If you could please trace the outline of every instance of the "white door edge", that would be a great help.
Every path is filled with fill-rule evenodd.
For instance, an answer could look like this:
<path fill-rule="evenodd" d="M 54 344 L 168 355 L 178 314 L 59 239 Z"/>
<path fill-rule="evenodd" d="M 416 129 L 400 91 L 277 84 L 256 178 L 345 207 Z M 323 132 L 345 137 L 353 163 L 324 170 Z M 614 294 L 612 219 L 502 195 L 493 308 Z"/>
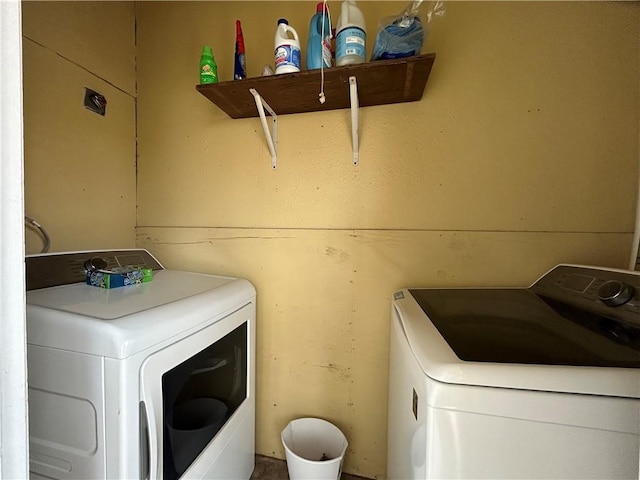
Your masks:
<path fill-rule="evenodd" d="M 22 70 L 21 3 L 16 0 L 1 0 L 0 5 L 0 317 L 0 479 L 28 479 L 28 416 L 27 401 L 24 255 L 23 158 Z"/>

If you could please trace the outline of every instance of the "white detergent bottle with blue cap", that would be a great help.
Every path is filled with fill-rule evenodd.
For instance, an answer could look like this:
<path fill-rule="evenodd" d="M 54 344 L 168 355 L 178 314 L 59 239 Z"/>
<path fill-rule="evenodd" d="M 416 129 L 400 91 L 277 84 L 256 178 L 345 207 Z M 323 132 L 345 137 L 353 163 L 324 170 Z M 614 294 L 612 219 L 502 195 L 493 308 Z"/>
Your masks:
<path fill-rule="evenodd" d="M 301 55 L 299 37 L 295 29 L 289 25 L 286 19 L 282 18 L 278 20 L 278 25 L 275 36 L 275 49 L 274 53 L 275 59 L 275 73 L 279 74 L 300 72 L 301 62 Z"/>
<path fill-rule="evenodd" d="M 364 16 L 361 11 L 357 6 L 355 0 L 344 0 L 341 9 L 341 13 L 338 19 L 336 30 L 336 65 L 339 66 L 362 63 L 366 62 L 366 33 Z"/>

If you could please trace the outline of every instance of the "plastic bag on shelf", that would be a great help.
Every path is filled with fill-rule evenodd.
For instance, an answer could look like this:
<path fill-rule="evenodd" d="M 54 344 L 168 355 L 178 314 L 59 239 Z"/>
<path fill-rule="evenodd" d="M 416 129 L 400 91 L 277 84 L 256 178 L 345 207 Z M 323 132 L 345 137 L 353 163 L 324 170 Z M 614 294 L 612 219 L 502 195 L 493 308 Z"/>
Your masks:
<path fill-rule="evenodd" d="M 372 53 L 371 60 L 391 59 L 419 55 L 423 44 L 429 30 L 429 25 L 434 18 L 445 14 L 444 2 L 440 1 L 423 2 L 423 0 L 415 0 L 410 2 L 401 14 L 384 18 L 379 22 L 377 34 Z M 425 22 L 421 21 L 419 13 L 421 6 L 426 6 Z"/>

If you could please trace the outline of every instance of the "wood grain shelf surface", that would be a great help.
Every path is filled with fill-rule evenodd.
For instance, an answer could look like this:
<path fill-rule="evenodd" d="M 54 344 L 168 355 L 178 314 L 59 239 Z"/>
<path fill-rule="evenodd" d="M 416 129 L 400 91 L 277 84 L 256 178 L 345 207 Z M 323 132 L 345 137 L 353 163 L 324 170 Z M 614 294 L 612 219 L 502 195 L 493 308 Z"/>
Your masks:
<path fill-rule="evenodd" d="M 321 72 L 317 70 L 223 82 L 196 86 L 197 90 L 232 118 L 258 117 L 255 100 L 249 89 L 254 88 L 258 93 L 278 115 L 350 108 L 349 87 L 349 77 L 355 76 L 357 81 L 358 97 L 360 107 L 416 101 L 421 99 L 435 59 L 435 52 L 424 55 L 331 68 L 324 70 L 324 89 L 326 101 L 323 105 L 318 100 L 321 83 Z"/>

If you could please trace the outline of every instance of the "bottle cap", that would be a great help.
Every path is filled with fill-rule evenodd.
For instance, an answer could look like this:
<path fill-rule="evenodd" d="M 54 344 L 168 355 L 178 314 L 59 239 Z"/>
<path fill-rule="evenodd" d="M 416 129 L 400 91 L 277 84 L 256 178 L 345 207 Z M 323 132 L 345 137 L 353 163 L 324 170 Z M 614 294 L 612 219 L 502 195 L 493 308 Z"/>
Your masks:
<path fill-rule="evenodd" d="M 321 13 L 325 10 L 324 3 L 325 2 L 319 2 L 318 4 L 317 2 L 316 13 Z"/>
<path fill-rule="evenodd" d="M 206 46 L 203 46 L 202 54 L 205 55 L 213 56 L 212 47 L 208 46 L 204 45 Z"/>
<path fill-rule="evenodd" d="M 287 25 L 289 24 L 287 20 L 288 19 L 282 18 L 280 18 L 277 23 L 279 24 L 283 23 Z"/>

